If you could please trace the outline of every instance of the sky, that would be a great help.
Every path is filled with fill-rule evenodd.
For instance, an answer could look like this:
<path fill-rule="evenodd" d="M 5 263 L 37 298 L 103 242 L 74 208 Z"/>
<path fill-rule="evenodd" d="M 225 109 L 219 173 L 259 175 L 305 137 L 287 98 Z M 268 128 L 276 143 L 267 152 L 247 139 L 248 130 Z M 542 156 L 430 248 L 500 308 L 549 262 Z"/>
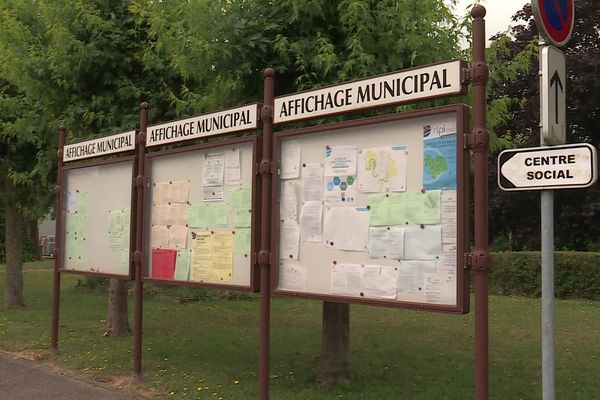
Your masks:
<path fill-rule="evenodd" d="M 480 3 L 485 7 L 487 11 L 485 19 L 486 21 L 486 35 L 488 39 L 496 33 L 506 31 L 511 23 L 511 18 L 517 11 L 521 10 L 524 5 L 530 3 L 530 0 L 481 0 Z M 456 15 L 465 15 L 467 7 L 476 2 L 475 0 L 457 0 Z"/>

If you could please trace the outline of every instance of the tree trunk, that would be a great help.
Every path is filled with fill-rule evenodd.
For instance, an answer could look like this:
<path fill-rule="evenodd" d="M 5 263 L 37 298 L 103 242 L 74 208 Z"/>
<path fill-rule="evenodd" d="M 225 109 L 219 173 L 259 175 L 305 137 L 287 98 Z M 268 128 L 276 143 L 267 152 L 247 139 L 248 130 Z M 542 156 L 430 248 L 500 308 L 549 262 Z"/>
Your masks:
<path fill-rule="evenodd" d="M 23 248 L 22 219 L 19 211 L 14 200 L 15 196 L 15 188 L 10 178 L 6 177 L 5 180 L 5 239 L 6 261 L 6 275 L 5 288 L 4 309 L 10 309 L 21 308 L 25 306 L 23 298 L 23 271 L 22 256 Z"/>
<path fill-rule="evenodd" d="M 349 314 L 350 306 L 346 303 L 339 303 L 323 301 L 322 336 L 320 363 L 320 370 L 316 380 L 316 384 L 327 385 L 334 385 L 350 379 L 351 375 L 349 351 Z"/>
<path fill-rule="evenodd" d="M 39 237 L 39 227 L 37 219 L 29 219 L 28 223 L 28 227 L 29 239 L 33 245 L 33 254 L 37 260 L 41 259 L 41 251 Z"/>
<path fill-rule="evenodd" d="M 128 281 L 116 279 L 110 279 L 109 288 L 108 314 L 107 323 L 107 329 L 104 336 L 122 336 L 129 335 L 131 332 L 128 320 Z"/>

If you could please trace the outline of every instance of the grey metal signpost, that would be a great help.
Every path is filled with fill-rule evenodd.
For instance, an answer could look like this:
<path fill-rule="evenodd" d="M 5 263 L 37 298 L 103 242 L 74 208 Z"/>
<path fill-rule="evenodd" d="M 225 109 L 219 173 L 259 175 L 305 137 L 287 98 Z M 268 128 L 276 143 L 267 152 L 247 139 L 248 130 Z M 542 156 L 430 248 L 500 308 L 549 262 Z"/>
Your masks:
<path fill-rule="evenodd" d="M 565 102 L 566 82 L 560 82 L 561 68 L 563 77 L 565 68 L 564 59 L 561 51 L 545 43 L 549 43 L 558 46 L 566 44 L 570 37 L 574 23 L 574 0 L 559 0 L 551 2 L 543 0 L 532 0 L 535 18 L 540 34 L 540 107 L 541 146 L 545 146 L 565 143 Z M 543 400 L 555 400 L 554 330 L 554 193 L 550 190 L 541 192 L 541 235 L 542 269 L 542 394 Z M 555 90 L 554 96 L 550 96 L 551 90 Z M 548 76 L 551 70 L 555 70 L 553 74 Z M 552 122 L 549 117 L 555 117 Z M 561 65 L 550 65 L 552 63 Z"/>

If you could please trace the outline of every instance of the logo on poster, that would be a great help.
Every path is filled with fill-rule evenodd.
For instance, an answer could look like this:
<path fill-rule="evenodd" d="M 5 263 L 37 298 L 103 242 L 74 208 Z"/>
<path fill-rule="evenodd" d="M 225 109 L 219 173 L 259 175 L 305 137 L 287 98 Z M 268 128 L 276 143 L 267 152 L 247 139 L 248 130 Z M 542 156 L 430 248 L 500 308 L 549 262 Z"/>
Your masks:
<path fill-rule="evenodd" d="M 426 138 L 430 137 L 433 133 L 433 137 L 437 137 L 442 136 L 446 133 L 446 126 L 447 125 L 443 124 L 441 125 L 437 125 L 433 127 L 431 125 L 427 125 L 423 126 L 423 137 Z"/>

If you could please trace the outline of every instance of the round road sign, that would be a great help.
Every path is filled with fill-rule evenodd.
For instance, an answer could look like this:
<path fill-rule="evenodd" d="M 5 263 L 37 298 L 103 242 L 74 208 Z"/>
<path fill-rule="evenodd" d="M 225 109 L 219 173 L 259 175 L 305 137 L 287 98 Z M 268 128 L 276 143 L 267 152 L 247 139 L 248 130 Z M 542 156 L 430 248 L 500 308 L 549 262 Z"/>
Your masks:
<path fill-rule="evenodd" d="M 536 24 L 540 33 L 548 43 L 557 46 L 562 46 L 567 43 L 570 38 L 574 23 L 574 0 L 532 0 L 532 3 Z"/>

